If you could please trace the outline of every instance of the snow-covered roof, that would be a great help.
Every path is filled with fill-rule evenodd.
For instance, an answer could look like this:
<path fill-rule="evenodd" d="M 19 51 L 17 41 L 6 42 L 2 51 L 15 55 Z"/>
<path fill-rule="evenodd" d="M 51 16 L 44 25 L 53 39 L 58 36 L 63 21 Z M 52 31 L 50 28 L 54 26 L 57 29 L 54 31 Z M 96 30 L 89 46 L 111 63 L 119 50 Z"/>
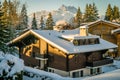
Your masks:
<path fill-rule="evenodd" d="M 112 34 L 119 32 L 120 32 L 120 28 L 116 29 L 111 31 Z"/>
<path fill-rule="evenodd" d="M 114 25 L 118 27 L 120 27 L 120 24 L 115 23 L 108 21 L 100 19 L 99 20 L 92 22 L 86 25 L 88 25 L 89 26 L 94 24 L 100 22 L 106 23 Z"/>
<path fill-rule="evenodd" d="M 82 26 L 79 27 L 81 28 L 88 28 L 88 26 L 86 25 Z"/>
<path fill-rule="evenodd" d="M 25 35 L 29 35 L 31 33 L 40 38 L 41 38 L 47 42 L 55 47 L 56 47 L 64 52 L 68 54 L 79 53 L 81 53 L 95 51 L 108 49 L 115 48 L 118 46 L 114 44 L 109 42 L 102 39 L 100 39 L 100 44 L 88 45 L 84 45 L 76 46 L 71 42 L 64 39 L 60 38 L 60 36 L 65 35 L 78 35 L 79 33 L 79 27 L 78 29 L 72 30 L 64 30 L 63 32 L 59 32 L 52 30 L 30 30 L 22 35 L 13 40 L 11 43 L 13 42 L 14 43 L 19 40 L 23 38 Z M 84 36 L 80 38 L 86 38 L 88 37 L 86 36 L 84 37 Z M 88 36 L 89 39 L 89 37 L 93 37 L 93 38 L 96 36 Z"/>

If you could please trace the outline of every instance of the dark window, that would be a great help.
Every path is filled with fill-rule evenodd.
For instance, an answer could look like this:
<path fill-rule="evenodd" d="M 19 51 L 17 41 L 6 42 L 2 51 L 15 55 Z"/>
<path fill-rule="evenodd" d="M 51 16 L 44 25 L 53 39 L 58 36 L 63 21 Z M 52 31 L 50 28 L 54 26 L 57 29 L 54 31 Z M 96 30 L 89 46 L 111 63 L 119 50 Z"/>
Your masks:
<path fill-rule="evenodd" d="M 92 76 L 93 72 L 93 69 L 90 69 L 90 73 Z"/>
<path fill-rule="evenodd" d="M 80 71 L 80 76 L 83 77 L 83 71 L 84 70 Z"/>
<path fill-rule="evenodd" d="M 82 77 L 83 77 L 83 70 L 81 71 L 73 72 L 72 74 L 73 78 Z"/>
<path fill-rule="evenodd" d="M 54 70 L 50 69 L 49 68 L 49 72 L 55 73 L 54 72 Z"/>
<path fill-rule="evenodd" d="M 99 44 L 100 42 L 99 43 L 99 38 L 93 38 L 89 39 L 81 39 L 73 40 L 73 44 L 76 46 L 83 45 L 88 45 L 95 44 Z"/>
<path fill-rule="evenodd" d="M 33 58 L 35 58 L 35 52 L 33 52 L 32 55 Z"/>
<path fill-rule="evenodd" d="M 97 73 L 100 73 L 100 68 L 97 68 Z"/>
<path fill-rule="evenodd" d="M 73 74 L 73 78 L 79 77 L 79 71 L 75 72 L 73 72 L 72 76 Z"/>
<path fill-rule="evenodd" d="M 78 44 L 78 40 L 74 40 L 73 43 L 76 47 L 77 46 L 80 44 Z"/>

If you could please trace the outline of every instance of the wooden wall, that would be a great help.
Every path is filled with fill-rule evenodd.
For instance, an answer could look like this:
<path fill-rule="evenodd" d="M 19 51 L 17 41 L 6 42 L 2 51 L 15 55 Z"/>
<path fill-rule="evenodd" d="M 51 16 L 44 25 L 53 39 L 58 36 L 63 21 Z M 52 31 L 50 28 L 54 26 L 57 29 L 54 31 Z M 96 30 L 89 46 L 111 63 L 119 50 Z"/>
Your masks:
<path fill-rule="evenodd" d="M 86 67 L 86 57 L 84 53 L 82 54 L 81 52 L 80 54 L 70 55 L 69 58 L 69 68 L 70 72 L 72 70 L 80 69 Z"/>
<path fill-rule="evenodd" d="M 62 70 L 66 71 L 66 57 L 65 53 L 54 47 L 50 45 L 48 45 L 48 61 L 49 65 L 48 63 L 49 67 L 50 67 Z"/>
<path fill-rule="evenodd" d="M 108 23 L 104 23 L 104 22 L 103 23 L 95 24 L 89 26 L 88 31 L 90 33 L 95 35 L 99 35 L 101 38 L 118 45 L 118 52 L 112 53 L 112 55 L 110 54 L 112 57 L 120 56 L 120 44 L 119 44 L 119 41 L 120 41 L 119 39 L 119 36 L 117 37 L 114 34 L 111 34 L 111 31 L 116 29 L 119 28 L 118 26 L 115 26 Z M 113 56 L 112 55 L 113 55 Z"/>
<path fill-rule="evenodd" d="M 117 29 L 117 27 L 111 26 L 107 24 L 101 23 L 94 25 L 90 25 L 88 29 L 88 32 L 95 35 L 98 35 L 102 38 L 106 40 L 116 44 L 116 40 L 115 36 L 111 34 L 111 30 Z"/>

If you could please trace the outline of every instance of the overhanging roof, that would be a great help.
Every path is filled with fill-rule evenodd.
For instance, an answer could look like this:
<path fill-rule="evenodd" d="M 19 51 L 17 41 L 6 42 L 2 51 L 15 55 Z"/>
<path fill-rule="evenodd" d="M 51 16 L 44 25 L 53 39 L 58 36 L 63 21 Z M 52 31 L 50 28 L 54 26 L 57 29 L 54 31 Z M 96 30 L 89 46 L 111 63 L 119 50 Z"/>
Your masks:
<path fill-rule="evenodd" d="M 75 34 L 75 31 L 71 30 L 67 31 L 69 30 L 63 32 L 62 34 L 62 32 L 58 32 L 53 30 L 30 30 L 26 32 L 20 36 L 12 40 L 9 44 L 12 44 L 18 42 L 20 40 L 24 39 L 25 37 L 26 36 L 27 36 L 31 34 L 37 37 L 38 38 L 45 40 L 47 43 L 59 49 L 68 54 L 78 53 L 82 53 L 94 51 L 106 50 L 107 49 L 115 48 L 118 46 L 114 44 L 109 42 L 102 39 L 100 39 L 100 44 L 90 45 L 85 45 L 75 46 L 73 43 L 60 38 L 58 37 L 64 34 L 65 35 L 69 35 L 69 34 L 71 35 L 72 33 Z M 80 29 L 76 30 L 76 35 L 77 34 L 79 34 L 79 32 L 77 32 L 79 30 Z"/>
<path fill-rule="evenodd" d="M 87 23 L 88 27 L 90 27 L 94 25 L 101 24 L 105 24 L 119 28 L 120 26 L 120 24 L 114 23 L 109 21 L 103 20 L 100 19 L 100 20 L 95 21 L 88 24 Z"/>

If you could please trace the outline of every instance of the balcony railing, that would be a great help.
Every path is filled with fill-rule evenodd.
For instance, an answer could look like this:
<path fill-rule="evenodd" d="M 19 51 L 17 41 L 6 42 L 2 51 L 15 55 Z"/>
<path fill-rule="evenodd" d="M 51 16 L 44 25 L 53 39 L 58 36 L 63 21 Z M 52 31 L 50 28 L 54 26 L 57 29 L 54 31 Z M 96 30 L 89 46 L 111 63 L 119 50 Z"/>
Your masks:
<path fill-rule="evenodd" d="M 91 62 L 87 62 L 86 65 L 90 67 L 93 67 L 105 65 L 113 63 L 113 59 L 105 58 L 107 59 L 103 59 L 98 61 Z"/>

